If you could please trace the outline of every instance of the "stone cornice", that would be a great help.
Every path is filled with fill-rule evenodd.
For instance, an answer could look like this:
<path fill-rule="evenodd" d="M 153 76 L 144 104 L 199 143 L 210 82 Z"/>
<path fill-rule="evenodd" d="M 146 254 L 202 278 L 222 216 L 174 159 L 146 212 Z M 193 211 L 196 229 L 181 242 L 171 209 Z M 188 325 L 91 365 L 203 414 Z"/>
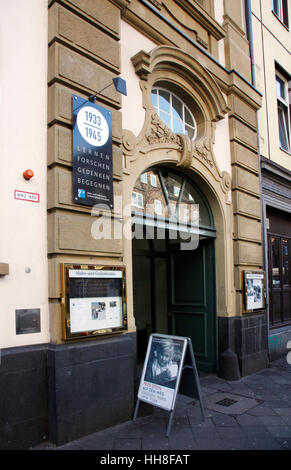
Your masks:
<path fill-rule="evenodd" d="M 207 13 L 198 3 L 191 0 L 176 0 L 176 3 L 184 8 L 187 12 L 190 15 L 203 27 L 218 40 L 224 38 L 226 34 L 224 29 L 220 26 L 218 22 Z M 165 3 L 166 6 L 166 2 Z"/>

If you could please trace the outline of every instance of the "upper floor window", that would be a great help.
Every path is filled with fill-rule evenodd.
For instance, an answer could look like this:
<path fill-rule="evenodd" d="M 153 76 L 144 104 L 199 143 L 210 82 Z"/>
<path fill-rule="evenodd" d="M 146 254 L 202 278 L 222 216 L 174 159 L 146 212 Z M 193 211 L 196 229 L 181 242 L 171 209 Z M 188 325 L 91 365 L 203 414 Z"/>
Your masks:
<path fill-rule="evenodd" d="M 147 173 L 142 173 L 140 176 L 140 181 L 145 184 L 147 184 Z"/>
<path fill-rule="evenodd" d="M 277 100 L 278 118 L 279 134 L 280 146 L 283 150 L 290 151 L 290 120 L 289 107 L 288 86 L 288 82 L 286 78 L 282 75 L 276 72 L 276 86 Z"/>
<path fill-rule="evenodd" d="M 132 205 L 139 208 L 143 208 L 143 195 L 134 191 L 132 193 Z"/>
<path fill-rule="evenodd" d="M 288 0 L 272 0 L 272 9 L 273 11 L 283 24 L 288 28 L 289 24 L 288 17 Z"/>
<path fill-rule="evenodd" d="M 190 110 L 179 97 L 166 89 L 154 87 L 152 90 L 152 100 L 155 110 L 159 116 L 169 129 L 170 128 L 174 133 L 188 135 L 191 140 L 196 138 L 197 131 L 197 127 L 195 119 Z"/>

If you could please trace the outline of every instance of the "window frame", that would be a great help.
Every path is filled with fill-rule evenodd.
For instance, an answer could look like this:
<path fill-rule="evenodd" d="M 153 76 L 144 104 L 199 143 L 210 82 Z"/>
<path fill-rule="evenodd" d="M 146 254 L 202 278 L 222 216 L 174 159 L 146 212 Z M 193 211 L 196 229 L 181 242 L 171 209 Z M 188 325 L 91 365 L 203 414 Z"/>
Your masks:
<path fill-rule="evenodd" d="M 163 206 L 160 200 L 155 199 L 154 202 L 154 210 L 155 214 L 160 215 L 162 215 L 163 211 Z"/>
<path fill-rule="evenodd" d="M 290 110 L 289 87 L 289 81 L 276 67 L 275 74 L 276 95 L 277 101 L 277 115 L 278 123 L 279 141 L 280 149 L 286 152 L 290 153 Z M 278 92 L 277 82 L 278 80 L 283 83 L 284 97 Z M 281 137 L 281 132 L 283 132 L 284 141 L 286 141 L 286 149 Z"/>
<path fill-rule="evenodd" d="M 153 187 L 157 188 L 157 175 L 151 174 L 150 175 L 150 185 Z"/>
<path fill-rule="evenodd" d="M 289 17 L 288 4 L 287 0 L 272 0 L 272 11 L 273 13 L 280 22 L 289 30 Z M 278 5 L 278 9 L 276 9 L 276 5 Z"/>
<path fill-rule="evenodd" d="M 141 174 L 140 177 L 140 182 L 143 184 L 147 184 L 147 173 L 145 172 Z M 143 180 L 144 178 L 144 182 Z"/>
<path fill-rule="evenodd" d="M 151 97 L 154 90 L 156 91 L 157 105 L 153 104 L 155 110 L 161 119 L 163 120 L 161 114 L 160 116 L 160 111 L 165 114 L 170 118 L 170 129 L 176 133 L 174 129 L 174 125 L 175 119 L 183 124 L 183 130 L 182 134 L 188 135 L 186 132 L 187 127 L 193 131 L 193 137 L 189 137 L 191 141 L 196 139 L 197 135 L 197 123 L 195 118 L 191 110 L 184 102 L 179 96 L 174 93 L 169 89 L 159 86 L 153 86 L 151 92 Z M 159 98 L 159 91 L 165 92 L 169 94 L 170 98 L 169 104 L 170 112 L 166 112 L 166 111 L 160 108 L 159 101 L 158 96 Z M 182 119 L 178 119 L 174 116 L 173 109 L 175 109 L 173 105 L 173 97 L 181 103 L 182 107 Z M 187 111 L 192 119 L 193 125 L 187 123 L 185 117 Z"/>
<path fill-rule="evenodd" d="M 131 205 L 138 208 L 143 209 L 144 207 L 143 199 L 143 195 L 135 191 L 132 191 L 132 196 Z M 136 202 L 138 203 L 134 204 L 133 201 L 133 195 L 136 195 Z M 139 196 L 141 199 L 142 205 L 138 204 Z"/>

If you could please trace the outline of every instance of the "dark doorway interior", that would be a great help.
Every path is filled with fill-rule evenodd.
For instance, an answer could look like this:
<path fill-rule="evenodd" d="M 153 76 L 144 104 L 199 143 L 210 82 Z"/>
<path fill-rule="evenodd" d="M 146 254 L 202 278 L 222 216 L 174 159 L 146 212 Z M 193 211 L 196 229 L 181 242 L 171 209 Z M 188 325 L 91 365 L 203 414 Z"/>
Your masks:
<path fill-rule="evenodd" d="M 269 290 L 269 311 L 270 327 L 274 328 L 283 326 L 291 323 L 291 218 L 290 214 L 285 213 L 272 208 L 267 208 L 267 216 L 269 220 L 268 240 Z"/>
<path fill-rule="evenodd" d="M 133 239 L 133 289 L 134 309 L 137 331 L 137 348 L 138 362 L 143 362 L 145 355 L 149 336 L 153 333 L 159 333 L 190 337 L 192 342 L 198 369 L 207 372 L 215 372 L 217 367 L 216 336 L 216 311 L 214 261 L 214 239 L 200 239 L 198 247 L 194 250 L 181 250 L 177 240 L 170 240 L 169 231 L 166 231 L 166 238 L 161 240 L 144 238 L 140 240 Z"/>

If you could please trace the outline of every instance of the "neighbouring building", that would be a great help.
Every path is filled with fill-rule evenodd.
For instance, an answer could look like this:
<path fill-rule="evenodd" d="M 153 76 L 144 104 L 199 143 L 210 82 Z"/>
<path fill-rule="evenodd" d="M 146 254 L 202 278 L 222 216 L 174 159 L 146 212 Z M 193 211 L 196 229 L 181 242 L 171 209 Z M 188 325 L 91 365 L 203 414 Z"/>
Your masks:
<path fill-rule="evenodd" d="M 263 97 L 262 107 L 258 112 L 259 153 L 260 157 L 261 185 L 263 232 L 264 254 L 264 263 L 266 274 L 267 310 L 270 359 L 274 359 L 286 354 L 288 341 L 291 340 L 291 201 L 291 153 L 290 140 L 291 72 L 290 65 L 291 61 L 290 52 L 290 2 L 286 0 L 275 0 L 264 2 L 252 0 L 251 19 L 254 49 L 253 60 L 253 76 L 254 84 Z"/>
<path fill-rule="evenodd" d="M 1 116 L 1 218 L 0 269 L 1 327 L 0 448 L 7 449 L 27 448 L 47 439 L 57 445 L 132 418 L 140 370 L 150 333 L 156 332 L 191 338 L 199 370 L 232 380 L 268 367 L 268 316 L 261 279 L 264 272 L 262 202 L 266 203 L 268 177 L 262 179 L 264 197 L 261 201 L 260 154 L 264 156 L 262 170 L 283 181 L 286 187 L 287 170 L 278 169 L 278 164 L 288 167 L 288 149 L 280 150 L 279 139 L 278 120 L 266 120 L 266 100 L 276 97 L 276 75 L 289 81 L 286 46 L 269 58 L 267 71 L 258 57 L 258 84 L 253 81 L 247 2 L 240 0 L 17 0 L 0 4 L 1 44 L 0 64 Z M 268 41 L 277 42 L 261 22 L 259 2 L 254 2 L 253 26 L 264 29 Z M 286 122 L 285 101 L 278 97 L 279 124 Z M 122 95 L 114 81 L 118 76 L 126 81 L 127 93 Z M 95 196 L 111 203 L 95 207 L 85 198 Z M 283 221 L 278 240 L 284 252 L 287 237 Z M 274 236 L 272 211 L 286 207 L 269 206 L 270 236 Z M 99 149 L 112 139 L 112 144 L 103 154 Z M 287 40 L 287 30 L 282 33 L 282 44 Z M 257 134 L 257 114 L 262 133 Z M 90 146 L 80 145 L 77 136 Z"/>

